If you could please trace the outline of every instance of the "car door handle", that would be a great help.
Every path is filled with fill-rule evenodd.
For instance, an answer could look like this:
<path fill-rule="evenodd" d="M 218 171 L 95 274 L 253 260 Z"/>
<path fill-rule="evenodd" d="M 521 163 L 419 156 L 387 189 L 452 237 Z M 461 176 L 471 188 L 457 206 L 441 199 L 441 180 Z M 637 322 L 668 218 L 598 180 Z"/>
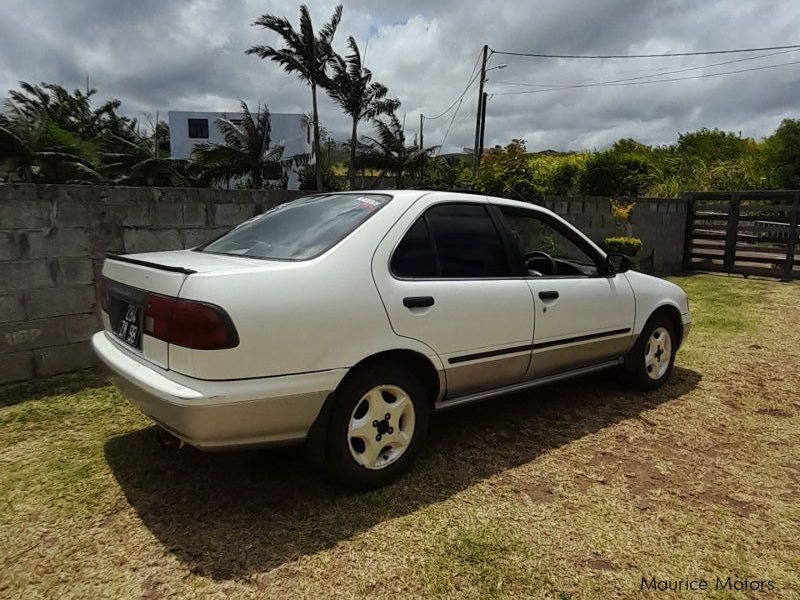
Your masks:
<path fill-rule="evenodd" d="M 408 308 L 421 308 L 433 306 L 435 302 L 433 297 L 429 296 L 417 296 L 415 297 L 404 297 L 403 302 L 404 306 Z"/>
<path fill-rule="evenodd" d="M 541 291 L 538 295 L 540 299 L 545 300 L 556 300 L 559 296 L 559 292 L 554 290 L 548 291 Z"/>

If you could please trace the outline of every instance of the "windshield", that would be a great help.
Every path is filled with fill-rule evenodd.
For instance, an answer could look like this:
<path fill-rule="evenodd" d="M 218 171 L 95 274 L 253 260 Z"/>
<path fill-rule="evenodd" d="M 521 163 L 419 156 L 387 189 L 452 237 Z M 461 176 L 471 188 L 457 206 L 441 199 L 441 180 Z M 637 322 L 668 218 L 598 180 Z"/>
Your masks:
<path fill-rule="evenodd" d="M 306 260 L 317 256 L 330 249 L 356 229 L 383 206 L 391 200 L 391 196 L 375 194 L 329 194 L 302 198 L 278 206 L 238 226 L 228 233 L 198 249 L 204 252 L 234 255 L 265 259 L 286 260 Z"/>

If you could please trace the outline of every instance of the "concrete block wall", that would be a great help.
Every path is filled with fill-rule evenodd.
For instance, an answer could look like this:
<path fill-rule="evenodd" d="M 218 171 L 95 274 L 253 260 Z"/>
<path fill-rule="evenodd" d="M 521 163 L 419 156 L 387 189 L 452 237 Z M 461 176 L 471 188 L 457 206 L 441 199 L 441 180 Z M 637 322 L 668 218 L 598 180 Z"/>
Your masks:
<path fill-rule="evenodd" d="M 621 198 L 616 200 L 625 203 L 635 203 L 628 226 L 621 224 L 614 220 L 611 211 L 611 199 L 603 197 L 548 197 L 542 204 L 555 212 L 580 229 L 588 236 L 597 242 L 608 236 L 631 235 L 641 239 L 644 245 L 637 258 L 644 271 L 660 274 L 674 273 L 680 271 L 682 267 L 685 231 L 687 215 L 687 204 L 684 199 L 640 198 Z"/>
<path fill-rule="evenodd" d="M 0 384 L 69 372 L 96 364 L 88 340 L 99 327 L 95 281 L 106 253 L 130 253 L 194 247 L 225 232 L 229 228 L 273 206 L 291 200 L 305 192 L 163 188 L 136 188 L 93 186 L 2 184 L 0 188 Z M 686 206 L 682 200 L 632 199 L 636 204 L 630 221 L 631 233 L 644 240 L 643 258 L 653 253 L 653 265 L 644 260 L 643 267 L 663 274 L 681 269 Z M 612 218 L 609 198 L 554 198 L 548 198 L 544 204 L 586 232 L 594 240 L 625 233 Z"/>
<path fill-rule="evenodd" d="M 164 188 L 136 188 L 91 186 L 0 184 L 0 384 L 69 372 L 94 365 L 96 361 L 87 340 L 99 329 L 95 280 L 107 252 L 129 253 L 194 247 L 227 231 L 230 227 L 271 207 L 299 196 L 301 192 Z"/>

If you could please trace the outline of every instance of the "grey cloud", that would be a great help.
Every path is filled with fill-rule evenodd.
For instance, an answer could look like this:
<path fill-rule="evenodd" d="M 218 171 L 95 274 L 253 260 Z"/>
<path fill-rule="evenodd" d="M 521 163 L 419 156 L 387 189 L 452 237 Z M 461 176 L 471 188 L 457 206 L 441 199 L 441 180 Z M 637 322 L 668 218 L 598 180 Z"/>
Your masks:
<path fill-rule="evenodd" d="M 102 97 L 119 97 L 128 113 L 199 109 L 224 110 L 235 107 L 238 99 L 267 102 L 274 112 L 307 111 L 311 103 L 308 88 L 273 64 L 243 54 L 251 44 L 275 42 L 274 35 L 249 25 L 265 10 L 297 19 L 298 5 L 287 0 L 265 3 L 260 0 L 141 0 L 38 1 L 21 4 L 0 0 L 0 90 L 17 86 L 17 81 L 54 81 L 70 87 L 83 87 L 87 73 Z M 686 0 L 552 0 L 492 2 L 354 0 L 347 2 L 336 45 L 343 51 L 346 36 L 351 33 L 367 51 L 367 64 L 402 102 L 410 135 L 416 132 L 420 111 L 430 116 L 442 111 L 463 90 L 483 42 L 493 48 L 554 53 L 593 53 L 666 52 L 793 43 L 800 23 L 800 4 L 791 1 L 713 0 L 702 3 Z M 527 137 L 530 149 L 574 149 L 606 146 L 618 138 L 630 136 L 652 144 L 673 141 L 678 133 L 703 126 L 724 128 L 759 137 L 770 133 L 783 117 L 795 115 L 796 98 L 800 87 L 800 65 L 723 77 L 660 84 L 568 90 L 491 98 L 487 123 L 487 144 L 506 143 L 513 137 Z M 490 65 L 507 64 L 506 70 L 490 72 L 488 93 L 523 90 L 499 82 L 563 83 L 603 81 L 718 62 L 725 57 L 591 61 L 559 61 L 494 55 Z M 472 144 L 477 93 L 473 86 L 463 101 L 445 145 L 448 151 Z M 341 139 L 347 136 L 348 123 L 337 107 L 323 97 L 320 108 L 324 124 Z M 441 143 L 452 114 L 426 124 L 426 145 Z M 727 70 L 800 59 L 800 52 L 717 68 Z M 331 13 L 335 0 L 312 4 L 312 15 L 319 24 Z"/>

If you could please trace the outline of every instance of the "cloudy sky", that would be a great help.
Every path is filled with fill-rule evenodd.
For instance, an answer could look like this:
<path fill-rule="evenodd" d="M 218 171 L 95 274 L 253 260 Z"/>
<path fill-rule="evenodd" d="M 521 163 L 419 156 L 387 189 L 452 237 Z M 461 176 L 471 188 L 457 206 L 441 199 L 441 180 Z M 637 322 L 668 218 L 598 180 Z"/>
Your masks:
<path fill-rule="evenodd" d="M 800 44 L 800 3 L 795 0 L 619 0 L 407 1 L 345 0 L 344 16 L 336 37 L 337 50 L 344 53 L 346 36 L 353 35 L 367 54 L 367 67 L 401 100 L 410 136 L 417 132 L 420 112 L 431 117 L 447 108 L 466 87 L 483 43 L 496 50 L 557 54 L 598 54 L 665 53 Z M 87 76 L 101 97 L 120 97 L 124 112 L 166 115 L 167 110 L 234 110 L 238 99 L 267 102 L 273 112 L 307 112 L 310 106 L 310 89 L 272 63 L 244 55 L 244 50 L 255 43 L 277 43 L 274 35 L 250 24 L 265 11 L 297 21 L 298 3 L 281 0 L 0 0 L 0 94 L 21 80 L 57 82 L 69 87 L 84 87 Z M 669 143 L 680 132 L 703 127 L 718 127 L 756 137 L 767 135 L 787 116 L 800 117 L 800 64 L 712 77 L 632 85 L 622 83 L 679 78 L 800 61 L 800 51 L 641 59 L 567 60 L 491 55 L 489 66 L 508 65 L 488 74 L 487 146 L 523 137 L 531 150 L 602 148 L 624 136 L 650 143 Z M 477 93 L 475 85 L 449 114 L 425 124 L 425 146 L 442 143 L 455 109 L 459 108 L 444 146 L 449 151 L 472 144 Z M 348 122 L 327 99 L 321 102 L 321 120 L 340 139 L 347 137 Z M 312 17 L 318 25 L 329 17 L 335 2 L 324 0 L 312 3 Z M 552 87 L 605 82 L 615 85 L 536 91 Z"/>

